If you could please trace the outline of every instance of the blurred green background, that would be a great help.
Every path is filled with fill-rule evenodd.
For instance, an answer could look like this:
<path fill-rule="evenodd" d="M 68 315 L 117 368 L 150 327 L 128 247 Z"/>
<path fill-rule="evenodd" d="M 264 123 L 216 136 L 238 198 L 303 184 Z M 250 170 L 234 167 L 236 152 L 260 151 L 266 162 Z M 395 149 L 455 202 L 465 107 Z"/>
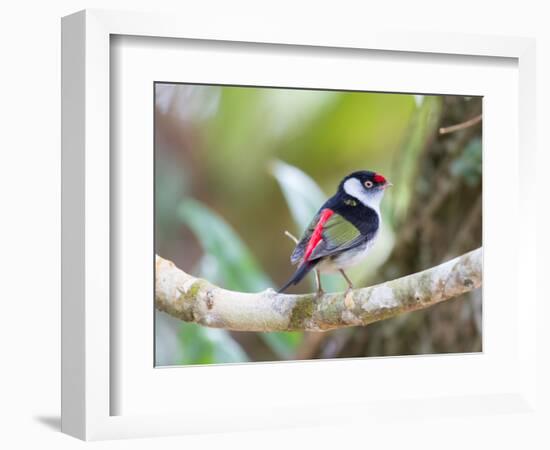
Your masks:
<path fill-rule="evenodd" d="M 439 127 L 461 123 L 481 113 L 481 97 L 440 96 L 156 83 L 155 92 L 155 251 L 184 270 L 228 289 L 251 292 L 282 285 L 293 271 L 288 258 L 295 245 L 283 234 L 286 229 L 298 237 L 321 204 L 334 192 L 339 181 L 352 170 L 369 169 L 385 174 L 396 186 L 383 198 L 383 230 L 369 258 L 348 273 L 358 287 L 421 270 L 481 245 L 481 128 L 480 124 L 447 134 L 439 134 Z M 204 364 L 233 362 L 481 351 L 481 290 L 451 301 L 362 328 L 353 328 L 323 333 L 259 333 L 229 332 L 181 322 L 156 310 L 156 365 Z M 323 285 L 326 291 L 342 290 L 345 285 L 338 275 L 323 276 Z M 292 290 L 300 293 L 313 290 L 313 275 Z"/>

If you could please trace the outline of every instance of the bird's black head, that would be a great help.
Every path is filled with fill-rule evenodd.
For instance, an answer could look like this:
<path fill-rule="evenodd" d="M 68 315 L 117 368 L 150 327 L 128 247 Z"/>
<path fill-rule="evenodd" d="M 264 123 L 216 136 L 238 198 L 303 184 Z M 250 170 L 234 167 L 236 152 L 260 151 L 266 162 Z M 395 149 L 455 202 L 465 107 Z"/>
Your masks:
<path fill-rule="evenodd" d="M 338 189 L 340 192 L 350 194 L 349 189 L 351 185 L 364 189 L 367 193 L 382 190 L 392 185 L 392 184 L 388 182 L 384 176 L 378 173 L 364 170 L 365 171 L 357 171 L 350 174 L 343 179 L 340 184 Z"/>
<path fill-rule="evenodd" d="M 392 185 L 384 176 L 378 173 L 370 171 L 358 171 L 350 174 L 343 179 L 339 185 L 336 197 L 344 201 L 351 198 L 357 200 L 362 204 L 377 210 L 384 194 L 385 189 Z"/>

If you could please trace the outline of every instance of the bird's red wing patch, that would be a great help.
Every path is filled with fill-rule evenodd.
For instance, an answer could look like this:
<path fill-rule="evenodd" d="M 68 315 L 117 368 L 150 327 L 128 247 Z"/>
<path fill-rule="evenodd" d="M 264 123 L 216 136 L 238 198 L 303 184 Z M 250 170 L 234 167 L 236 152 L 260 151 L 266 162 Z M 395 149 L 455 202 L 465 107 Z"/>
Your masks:
<path fill-rule="evenodd" d="M 317 223 L 308 243 L 306 249 L 304 256 L 304 261 L 308 261 L 311 254 L 317 245 L 321 242 L 322 238 L 323 226 L 334 213 L 335 212 L 328 208 L 322 210 L 318 223 Z"/>

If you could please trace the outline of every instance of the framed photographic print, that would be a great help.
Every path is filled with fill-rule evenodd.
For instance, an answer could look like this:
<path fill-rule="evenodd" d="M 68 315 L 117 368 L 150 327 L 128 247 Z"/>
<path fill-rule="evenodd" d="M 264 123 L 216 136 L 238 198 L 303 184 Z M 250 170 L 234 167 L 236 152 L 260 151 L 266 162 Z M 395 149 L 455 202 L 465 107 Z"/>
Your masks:
<path fill-rule="evenodd" d="M 534 398 L 535 356 L 526 350 L 535 338 L 532 315 L 527 314 L 536 296 L 522 295 L 520 306 L 517 287 L 528 274 L 520 262 L 535 246 L 528 232 L 522 246 L 508 237 L 528 228 L 534 219 L 521 199 L 533 188 L 524 175 L 533 162 L 530 127 L 534 94 L 534 44 L 528 39 L 466 36 L 403 34 L 378 31 L 328 38 L 293 30 L 277 31 L 224 27 L 209 32 L 189 19 L 150 14 L 85 11 L 63 18 L 63 374 L 62 429 L 82 439 L 104 439 L 364 421 L 397 420 L 404 415 L 488 415 L 505 408 L 521 414 Z"/>
<path fill-rule="evenodd" d="M 481 278 L 482 190 L 481 97 L 187 84 L 160 82 L 155 83 L 155 243 L 156 263 L 155 362 L 156 366 L 338 358 L 351 357 L 478 352 L 482 350 Z M 276 295 L 274 287 L 281 292 L 301 283 L 314 294 L 304 297 Z M 362 292 L 353 290 L 353 279 L 367 286 L 387 279 L 393 281 Z M 393 321 L 388 318 L 434 305 L 424 317 L 409 314 Z M 264 292 L 253 297 L 222 291 L 219 287 L 239 292 Z M 290 273 L 289 255 L 295 247 L 295 274 Z M 462 294 L 456 301 L 435 308 L 435 304 Z M 286 239 L 285 227 L 303 236 Z M 179 273 L 177 267 L 200 276 L 202 280 Z M 325 195 L 322 188 L 334 190 L 332 196 Z M 395 278 L 414 273 L 401 281 Z M 384 320 L 367 328 L 363 325 Z"/>

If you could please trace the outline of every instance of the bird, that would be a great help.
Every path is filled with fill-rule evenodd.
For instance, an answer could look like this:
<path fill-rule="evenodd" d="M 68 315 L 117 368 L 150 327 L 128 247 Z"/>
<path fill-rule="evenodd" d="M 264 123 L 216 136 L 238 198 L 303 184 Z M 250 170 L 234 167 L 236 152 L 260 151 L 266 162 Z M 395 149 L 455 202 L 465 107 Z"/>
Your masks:
<path fill-rule="evenodd" d="M 360 170 L 347 175 L 339 184 L 337 192 L 321 206 L 302 235 L 290 257 L 291 263 L 298 266 L 294 273 L 284 286 L 277 293 L 283 293 L 291 286 L 299 283 L 311 270 L 315 270 L 318 297 L 324 295 L 319 274 L 340 272 L 348 284 L 347 292 L 353 290 L 353 284 L 343 270 L 359 263 L 367 256 L 379 233 L 381 222 L 380 205 L 386 189 L 394 185 L 379 173 L 367 170 Z"/>

